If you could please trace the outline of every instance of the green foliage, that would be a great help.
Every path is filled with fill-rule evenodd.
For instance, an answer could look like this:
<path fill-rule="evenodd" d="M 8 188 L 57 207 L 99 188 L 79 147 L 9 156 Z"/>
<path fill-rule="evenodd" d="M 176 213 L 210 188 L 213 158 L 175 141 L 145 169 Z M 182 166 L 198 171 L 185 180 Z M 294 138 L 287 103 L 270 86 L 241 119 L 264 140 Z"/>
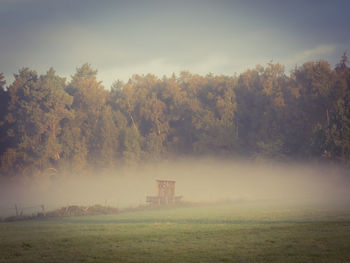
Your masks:
<path fill-rule="evenodd" d="M 133 164 L 136 162 L 141 160 L 143 153 L 141 147 L 143 142 L 143 138 L 135 125 L 131 127 L 128 127 L 124 129 L 123 130 L 120 137 L 121 149 L 123 159 L 125 163 L 129 164 Z"/>
<path fill-rule="evenodd" d="M 284 73 L 284 69 L 280 64 L 270 64 L 265 68 L 258 66 L 253 70 L 249 70 L 241 75 L 238 80 L 237 88 L 235 88 L 238 107 L 237 108 L 237 131 L 241 152 L 249 155 L 259 153 L 267 144 L 271 145 L 271 143 L 284 140 L 285 135 L 283 129 L 286 120 L 286 116 L 287 78 Z M 287 151 L 280 148 L 278 151 Z"/>

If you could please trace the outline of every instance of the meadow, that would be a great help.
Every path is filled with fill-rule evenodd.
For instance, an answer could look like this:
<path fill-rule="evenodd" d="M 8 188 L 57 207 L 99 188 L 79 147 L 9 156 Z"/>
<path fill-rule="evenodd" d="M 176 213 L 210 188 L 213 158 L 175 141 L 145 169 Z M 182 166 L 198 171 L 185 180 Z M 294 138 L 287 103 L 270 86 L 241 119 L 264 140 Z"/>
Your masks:
<path fill-rule="evenodd" d="M 126 212 L 115 215 L 69 217 L 0 223 L 0 262 L 165 262 L 333 262 L 350 262 L 350 210 L 343 207 L 332 207 L 272 205 L 264 205 L 253 203 L 226 203 L 226 204 L 157 208 Z"/>

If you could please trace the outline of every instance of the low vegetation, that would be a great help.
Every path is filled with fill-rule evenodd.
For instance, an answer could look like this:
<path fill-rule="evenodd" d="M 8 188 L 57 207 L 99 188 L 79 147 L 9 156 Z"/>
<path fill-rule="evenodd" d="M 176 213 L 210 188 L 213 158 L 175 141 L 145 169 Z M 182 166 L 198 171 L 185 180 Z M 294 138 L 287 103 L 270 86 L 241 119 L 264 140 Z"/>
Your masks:
<path fill-rule="evenodd" d="M 155 209 L 121 213 L 117 215 L 106 215 L 56 218 L 27 221 L 0 223 L 0 262 L 318 262 L 350 262 L 350 253 L 348 246 L 350 239 L 350 210 L 342 208 L 289 207 L 248 203 L 244 204 L 227 204 Z"/>
<path fill-rule="evenodd" d="M 114 207 L 98 205 L 88 206 L 69 205 L 58 209 L 46 212 L 41 212 L 35 213 L 31 215 L 24 215 L 22 214 L 14 216 L 6 217 L 2 220 L 6 222 L 12 221 L 33 220 L 43 218 L 67 217 L 72 216 L 83 216 L 92 215 L 111 214 L 115 214 L 119 213 L 119 209 Z"/>

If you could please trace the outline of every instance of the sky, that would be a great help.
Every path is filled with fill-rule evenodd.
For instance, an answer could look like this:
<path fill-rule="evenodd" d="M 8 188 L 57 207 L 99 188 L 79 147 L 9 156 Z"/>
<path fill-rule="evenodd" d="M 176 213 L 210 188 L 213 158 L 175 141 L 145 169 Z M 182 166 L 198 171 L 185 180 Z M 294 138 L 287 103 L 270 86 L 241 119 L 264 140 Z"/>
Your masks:
<path fill-rule="evenodd" d="M 160 77 L 185 70 L 203 75 L 208 73 L 230 75 L 238 74 L 259 64 L 264 65 L 271 62 L 284 64 L 287 72 L 309 60 L 326 60 L 333 66 L 339 61 L 344 51 L 350 50 L 350 21 L 349 16 L 350 0 L 309 0 L 305 1 L 295 0 L 254 0 L 237 1 L 221 0 L 178 0 L 174 1 L 166 0 L 115 1 L 65 0 L 0 0 L 0 72 L 4 73 L 8 85 L 13 81 L 13 74 L 23 67 L 28 67 L 43 75 L 52 66 L 60 76 L 67 77 L 68 81 L 78 67 L 87 62 L 98 71 L 98 79 L 108 89 L 115 80 L 127 81 L 133 74 L 154 74 Z"/>

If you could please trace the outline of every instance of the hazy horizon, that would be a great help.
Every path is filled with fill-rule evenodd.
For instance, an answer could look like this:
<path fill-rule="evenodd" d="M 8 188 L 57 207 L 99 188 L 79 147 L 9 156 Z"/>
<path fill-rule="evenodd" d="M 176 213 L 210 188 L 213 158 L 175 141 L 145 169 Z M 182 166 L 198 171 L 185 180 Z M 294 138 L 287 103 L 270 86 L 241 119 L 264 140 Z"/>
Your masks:
<path fill-rule="evenodd" d="M 10 215 L 15 213 L 13 208 L 15 204 L 20 208 L 35 206 L 40 211 L 39 205 L 45 205 L 48 210 L 68 205 L 83 205 L 87 206 L 97 204 L 108 205 L 121 208 L 132 206 L 146 205 L 146 196 L 156 195 L 156 179 L 171 180 L 176 180 L 175 194 L 182 196 L 184 202 L 223 202 L 252 203 L 257 202 L 257 206 L 272 205 L 277 205 L 287 208 L 291 206 L 332 208 L 346 206 L 350 200 L 350 194 L 348 190 L 350 180 L 345 171 L 336 166 L 303 164 L 299 163 L 258 162 L 254 161 L 210 158 L 187 158 L 177 160 L 147 163 L 143 165 L 100 171 L 82 173 L 78 176 L 63 175 L 19 177 L 1 177 L 0 190 L 0 210 L 3 215 Z M 32 211 L 24 209 L 24 214 Z"/>
<path fill-rule="evenodd" d="M 29 67 L 43 74 L 51 66 L 55 68 L 58 74 L 69 78 L 74 69 L 86 62 L 99 70 L 98 76 L 107 90 L 116 79 L 126 81 L 134 74 L 154 74 L 159 77 L 186 70 L 203 75 L 208 73 L 230 75 L 242 72 L 259 64 L 265 65 L 271 61 L 286 65 L 286 72 L 309 60 L 322 59 L 329 61 L 333 67 L 350 45 L 349 26 L 347 15 L 350 5 L 348 1 L 238 1 L 106 1 L 83 1 L 1 0 L 0 6 L 0 69 L 4 72 L 8 85 L 12 82 L 14 73 L 23 67 Z"/>

